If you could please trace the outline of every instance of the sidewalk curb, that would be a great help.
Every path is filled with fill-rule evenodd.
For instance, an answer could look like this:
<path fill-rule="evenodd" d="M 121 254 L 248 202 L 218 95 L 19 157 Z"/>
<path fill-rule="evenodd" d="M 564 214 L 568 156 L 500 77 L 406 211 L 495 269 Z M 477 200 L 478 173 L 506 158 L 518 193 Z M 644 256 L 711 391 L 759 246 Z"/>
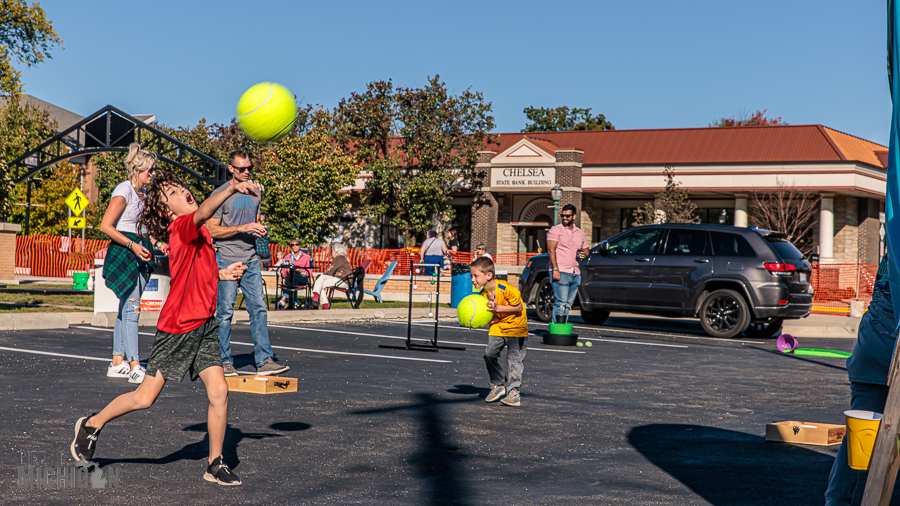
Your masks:
<path fill-rule="evenodd" d="M 67 329 L 70 323 L 64 313 L 0 313 L 0 330 L 34 330 Z"/>

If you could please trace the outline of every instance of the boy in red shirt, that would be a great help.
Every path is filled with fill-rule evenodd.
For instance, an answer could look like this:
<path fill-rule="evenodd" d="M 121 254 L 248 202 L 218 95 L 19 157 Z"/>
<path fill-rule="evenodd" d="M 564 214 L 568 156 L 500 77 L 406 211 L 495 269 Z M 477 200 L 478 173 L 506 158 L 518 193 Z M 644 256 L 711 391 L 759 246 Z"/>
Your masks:
<path fill-rule="evenodd" d="M 150 408 L 157 399 L 167 380 L 181 381 L 188 370 L 193 382 L 199 377 L 205 384 L 209 401 L 208 419 L 209 443 L 208 469 L 203 478 L 207 481 L 230 486 L 241 485 L 241 481 L 222 460 L 222 451 L 227 419 L 228 390 L 219 349 L 218 322 L 215 316 L 218 280 L 238 280 L 248 267 L 238 262 L 218 270 L 211 237 L 204 224 L 228 197 L 238 192 L 253 195 L 259 186 L 249 182 L 233 185 L 226 190 L 210 197 L 199 208 L 181 178 L 161 171 L 155 178 L 145 198 L 141 222 L 152 236 L 161 240 L 168 238 L 171 276 L 171 289 L 159 316 L 158 329 L 146 370 L 145 380 L 136 390 L 120 395 L 100 412 L 79 419 L 75 425 L 75 437 L 71 445 L 72 456 L 78 461 L 90 463 L 100 431 L 110 421 L 133 411 Z"/>

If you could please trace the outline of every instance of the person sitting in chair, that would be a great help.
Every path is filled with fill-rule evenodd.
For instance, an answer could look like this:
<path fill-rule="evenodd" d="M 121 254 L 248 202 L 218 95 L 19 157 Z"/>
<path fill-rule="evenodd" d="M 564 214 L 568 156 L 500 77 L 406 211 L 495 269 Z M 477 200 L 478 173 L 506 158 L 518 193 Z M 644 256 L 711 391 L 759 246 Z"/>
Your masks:
<path fill-rule="evenodd" d="M 311 258 L 301 247 L 301 243 L 299 238 L 295 238 L 290 241 L 290 252 L 277 264 L 305 268 L 303 269 L 282 269 L 281 275 L 285 286 L 294 287 L 305 287 L 309 282 L 309 278 L 311 275 Z M 288 289 L 284 289 L 281 297 L 277 304 L 277 309 L 281 310 L 285 308 L 289 297 Z"/>
<path fill-rule="evenodd" d="M 316 279 L 313 289 L 313 307 L 316 308 L 320 306 L 326 310 L 330 308 L 328 299 L 325 293 L 325 289 L 335 286 L 344 277 L 352 272 L 351 267 L 346 257 L 347 253 L 346 247 L 340 244 L 334 244 L 332 247 L 333 265 Z"/>

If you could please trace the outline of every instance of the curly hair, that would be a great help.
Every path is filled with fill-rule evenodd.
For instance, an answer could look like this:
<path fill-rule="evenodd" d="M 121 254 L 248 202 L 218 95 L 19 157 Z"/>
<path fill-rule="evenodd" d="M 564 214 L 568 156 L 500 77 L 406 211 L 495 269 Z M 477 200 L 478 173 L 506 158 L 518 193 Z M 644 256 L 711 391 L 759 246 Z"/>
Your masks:
<path fill-rule="evenodd" d="M 166 205 L 167 197 L 163 192 L 166 187 L 176 186 L 187 187 L 184 181 L 175 174 L 162 170 L 158 170 L 147 190 L 143 211 L 140 218 L 140 222 L 146 229 L 148 235 L 159 241 L 168 242 L 168 227 L 173 220 L 170 216 L 170 211 Z"/>

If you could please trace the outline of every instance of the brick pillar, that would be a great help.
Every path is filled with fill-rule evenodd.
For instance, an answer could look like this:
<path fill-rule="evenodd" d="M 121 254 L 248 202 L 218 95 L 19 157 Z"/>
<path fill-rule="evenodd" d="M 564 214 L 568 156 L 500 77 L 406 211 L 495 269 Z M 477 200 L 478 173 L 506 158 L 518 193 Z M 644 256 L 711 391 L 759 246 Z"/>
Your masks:
<path fill-rule="evenodd" d="M 478 153 L 473 182 L 472 217 L 472 232 L 470 244 L 473 253 L 478 243 L 485 243 L 488 253 L 497 254 L 497 226 L 499 215 L 499 205 L 495 197 L 490 190 L 490 179 L 491 159 L 497 152 L 483 151 Z"/>
<path fill-rule="evenodd" d="M 579 150 L 570 149 L 556 150 L 556 184 L 563 188 L 564 193 L 560 203 L 560 211 L 566 204 L 573 204 L 576 208 L 576 218 L 575 225 L 582 229 L 582 170 L 583 152 Z"/>
<path fill-rule="evenodd" d="M 16 234 L 21 231 L 21 225 L 10 223 L 0 223 L 0 283 L 11 284 L 17 284 L 15 279 Z"/>

